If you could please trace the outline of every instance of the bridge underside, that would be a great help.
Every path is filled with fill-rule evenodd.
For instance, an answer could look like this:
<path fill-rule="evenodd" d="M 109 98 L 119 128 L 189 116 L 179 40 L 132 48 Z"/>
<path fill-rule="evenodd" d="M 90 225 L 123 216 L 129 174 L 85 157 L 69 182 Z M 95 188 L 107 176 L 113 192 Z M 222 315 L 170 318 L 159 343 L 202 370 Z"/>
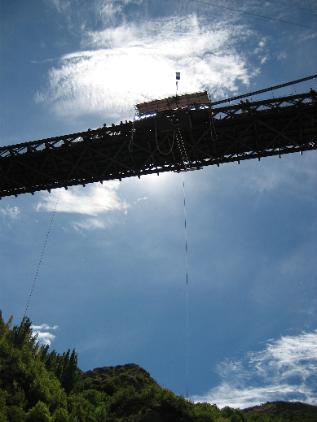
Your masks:
<path fill-rule="evenodd" d="M 243 160 L 317 149 L 317 93 L 312 91 L 303 94 L 254 102 L 245 102 L 218 108 L 207 107 L 166 112 L 133 122 L 128 122 L 85 132 L 18 144 L 0 148 L 0 197 L 57 188 L 94 182 L 171 171 L 195 170 L 205 166 Z"/>

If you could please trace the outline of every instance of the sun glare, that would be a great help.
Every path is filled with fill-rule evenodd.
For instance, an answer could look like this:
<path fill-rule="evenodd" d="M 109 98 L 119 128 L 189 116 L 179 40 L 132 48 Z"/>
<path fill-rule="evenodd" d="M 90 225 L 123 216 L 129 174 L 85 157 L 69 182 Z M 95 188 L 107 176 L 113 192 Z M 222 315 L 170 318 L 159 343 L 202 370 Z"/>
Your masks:
<path fill-rule="evenodd" d="M 158 191 L 167 190 L 171 185 L 175 183 L 175 174 L 171 174 L 170 172 L 166 173 L 160 173 L 159 175 L 155 174 L 150 174 L 142 177 L 141 179 L 146 189 Z"/>

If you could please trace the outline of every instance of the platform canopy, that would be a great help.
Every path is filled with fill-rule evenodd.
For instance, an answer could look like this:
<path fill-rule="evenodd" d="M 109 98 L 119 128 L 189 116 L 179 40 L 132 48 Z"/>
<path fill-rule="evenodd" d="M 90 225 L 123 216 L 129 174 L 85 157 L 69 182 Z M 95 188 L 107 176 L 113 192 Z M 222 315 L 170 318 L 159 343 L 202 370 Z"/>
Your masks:
<path fill-rule="evenodd" d="M 192 93 L 179 96 L 174 96 L 159 100 L 155 100 L 148 102 L 141 103 L 136 105 L 137 110 L 139 115 L 149 114 L 164 111 L 170 110 L 174 110 L 180 108 L 184 108 L 198 104 L 206 104 L 210 102 L 208 96 L 207 91 L 203 91 L 201 92 Z"/>

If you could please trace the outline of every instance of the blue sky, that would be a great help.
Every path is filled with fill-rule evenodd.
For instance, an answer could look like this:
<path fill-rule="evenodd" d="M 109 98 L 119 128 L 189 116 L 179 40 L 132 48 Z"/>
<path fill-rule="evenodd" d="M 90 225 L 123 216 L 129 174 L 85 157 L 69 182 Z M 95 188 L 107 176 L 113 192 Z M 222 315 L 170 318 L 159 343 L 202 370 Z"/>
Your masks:
<path fill-rule="evenodd" d="M 41 338 L 59 351 L 76 347 L 82 369 L 134 362 L 146 368 L 159 383 L 180 394 L 189 393 L 193 400 L 206 400 L 219 405 L 246 406 L 277 399 L 299 400 L 316 403 L 317 338 L 316 235 L 317 188 L 316 152 L 225 165 L 184 174 L 165 174 L 75 188 L 2 199 L 0 203 L 1 286 L 0 307 L 7 318 L 12 314 L 17 322 L 22 316 L 51 215 L 57 203 L 55 220 L 28 312 Z M 209 1 L 91 0 L 36 0 L 8 2 L 0 0 L 0 108 L 0 144 L 5 145 L 88 129 L 134 116 L 134 103 L 173 94 L 175 89 L 175 70 L 181 71 L 180 92 L 188 92 L 207 89 L 211 98 L 220 98 L 316 73 L 317 5 L 316 1 Z M 184 233 L 182 179 L 186 185 L 189 250 L 189 334 L 186 330 Z M 293 93 L 317 87 L 314 81 L 280 92 Z M 187 358 L 189 362 L 189 376 L 185 373 Z"/>

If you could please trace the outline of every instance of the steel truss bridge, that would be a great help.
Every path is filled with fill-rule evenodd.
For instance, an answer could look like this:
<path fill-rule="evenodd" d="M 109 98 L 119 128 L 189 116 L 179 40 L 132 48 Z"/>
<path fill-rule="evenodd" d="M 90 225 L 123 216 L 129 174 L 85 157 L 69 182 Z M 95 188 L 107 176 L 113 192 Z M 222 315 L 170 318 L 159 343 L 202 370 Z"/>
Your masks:
<path fill-rule="evenodd" d="M 172 171 L 176 172 L 199 169 L 205 166 L 285 154 L 317 149 L 317 92 L 312 91 L 306 93 L 258 101 L 242 101 L 236 104 L 217 107 L 210 105 L 158 113 L 138 120 L 67 135 L 2 147 L 0 149 L 0 197 L 51 189 L 76 185 L 84 185 L 92 182 L 119 179 L 127 177 Z"/>

